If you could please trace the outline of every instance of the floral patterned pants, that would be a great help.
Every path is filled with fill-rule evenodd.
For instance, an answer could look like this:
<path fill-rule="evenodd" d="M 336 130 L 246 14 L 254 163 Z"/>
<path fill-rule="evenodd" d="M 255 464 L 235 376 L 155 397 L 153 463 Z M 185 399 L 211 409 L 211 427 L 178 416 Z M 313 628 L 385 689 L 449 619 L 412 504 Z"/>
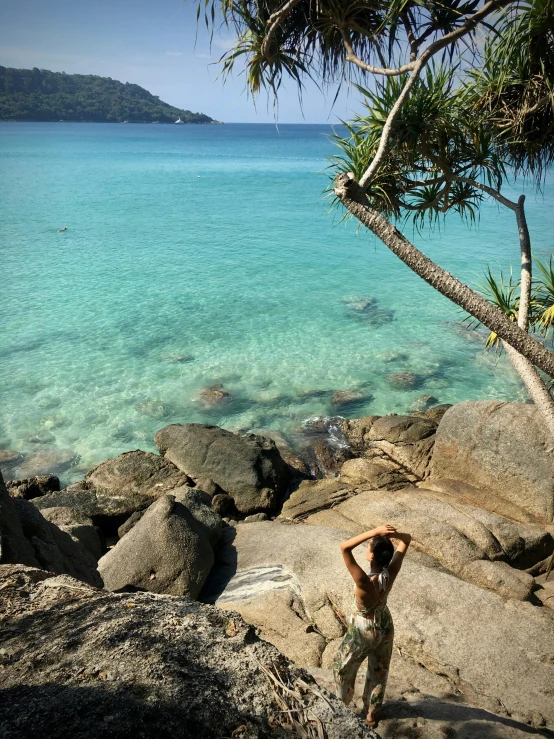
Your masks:
<path fill-rule="evenodd" d="M 391 615 L 386 605 L 378 609 L 369 617 L 356 609 L 350 619 L 349 626 L 333 663 L 333 670 L 338 696 L 347 706 L 353 699 L 356 676 L 361 663 L 367 658 L 367 670 L 363 695 L 363 704 L 366 711 L 379 709 L 383 702 L 393 645 L 394 629 Z"/>

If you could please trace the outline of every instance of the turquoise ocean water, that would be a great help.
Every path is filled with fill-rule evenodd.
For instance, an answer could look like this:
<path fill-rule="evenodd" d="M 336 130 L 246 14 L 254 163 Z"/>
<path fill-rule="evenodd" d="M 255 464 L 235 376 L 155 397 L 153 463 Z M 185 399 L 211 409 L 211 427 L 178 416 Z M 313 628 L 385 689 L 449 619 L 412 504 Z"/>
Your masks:
<path fill-rule="evenodd" d="M 62 474 L 67 483 L 95 464 L 130 448 L 152 449 L 154 431 L 171 422 L 211 422 L 232 429 L 276 429 L 289 434 L 311 415 L 404 413 L 424 394 L 446 403 L 479 398 L 524 399 L 526 395 L 508 363 L 483 353 L 480 340 L 460 327 L 461 312 L 417 278 L 372 236 L 330 214 L 324 197 L 326 157 L 333 152 L 328 125 L 252 125 L 198 126 L 0 123 L 0 260 L 2 271 L 0 310 L 0 446 L 31 455 L 43 449 L 72 451 L 75 463 Z M 489 263 L 496 270 L 518 264 L 517 229 L 512 214 L 486 204 L 478 227 L 468 228 L 453 217 L 426 239 L 407 229 L 406 234 L 451 272 L 473 284 Z M 528 193 L 528 217 L 536 255 L 544 257 L 551 252 L 554 215 L 553 177 L 548 177 L 543 197 Z M 209 408 L 198 394 L 207 385 L 220 385 L 229 395 L 222 404 Z M 401 371 L 416 373 L 418 386 L 408 390 L 393 389 L 386 376 Z M 338 409 L 331 404 L 333 391 L 359 390 L 360 402 Z"/>

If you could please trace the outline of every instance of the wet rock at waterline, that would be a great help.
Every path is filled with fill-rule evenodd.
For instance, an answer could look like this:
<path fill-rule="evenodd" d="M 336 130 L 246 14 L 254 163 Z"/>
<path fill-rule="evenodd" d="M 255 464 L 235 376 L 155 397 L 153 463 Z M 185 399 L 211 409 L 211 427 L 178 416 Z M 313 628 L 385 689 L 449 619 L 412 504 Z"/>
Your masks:
<path fill-rule="evenodd" d="M 453 406 L 450 404 L 440 404 L 431 407 L 426 410 L 422 411 L 414 411 L 410 414 L 413 416 L 417 416 L 426 418 L 433 421 L 438 424 L 448 409 Z"/>
<path fill-rule="evenodd" d="M 11 496 L 17 498 L 22 498 L 29 500 L 45 495 L 52 492 L 56 492 L 60 490 L 60 482 L 58 477 L 54 475 L 43 475 L 21 480 L 15 480 L 7 482 L 6 486 Z"/>
<path fill-rule="evenodd" d="M 33 477 L 53 474 L 58 475 L 62 474 L 75 465 L 79 458 L 77 454 L 69 450 L 59 449 L 42 449 L 26 456 L 22 462 L 14 469 L 12 478 L 17 479 L 25 479 Z"/>
<path fill-rule="evenodd" d="M 163 362 L 168 363 L 186 363 L 191 362 L 195 360 L 194 356 L 190 354 L 175 352 L 168 352 L 160 355 L 159 359 Z"/>
<path fill-rule="evenodd" d="M 338 473 L 345 461 L 353 457 L 352 450 L 346 445 L 342 445 L 336 444 L 332 438 L 328 439 L 317 439 L 312 444 L 307 444 L 302 448 L 303 455 L 307 461 L 314 477 L 318 478 L 333 477 Z"/>
<path fill-rule="evenodd" d="M 416 399 L 412 404 L 409 409 L 410 412 L 420 412 L 429 410 L 430 408 L 439 404 L 439 400 L 432 395 L 422 395 Z"/>
<path fill-rule="evenodd" d="M 200 526 L 188 508 L 171 495 L 164 495 L 153 504 L 133 527 L 97 564 L 107 590 L 135 589 L 174 595 L 185 595 L 196 598 L 214 562 L 213 550 L 207 537 L 204 526 Z"/>
<path fill-rule="evenodd" d="M 280 432 L 273 430 L 256 430 L 252 432 L 274 441 L 281 456 L 289 468 L 291 475 L 291 482 L 294 482 L 295 478 L 299 480 L 310 478 L 311 474 L 308 466 L 305 461 L 292 447 L 284 436 Z"/>
<path fill-rule="evenodd" d="M 378 300 L 373 297 L 361 296 L 345 298 L 343 303 L 352 311 L 354 316 L 361 320 L 368 323 L 371 327 L 378 327 L 394 320 L 394 311 L 390 309 L 381 308 Z"/>
<path fill-rule="evenodd" d="M 337 408 L 345 409 L 358 404 L 367 403 L 374 399 L 374 396 L 370 393 L 363 390 L 355 389 L 353 390 L 340 390 L 333 393 L 331 400 L 332 405 Z"/>
<path fill-rule="evenodd" d="M 192 478 L 206 476 L 213 480 L 223 491 L 232 497 L 238 511 L 246 514 L 265 509 L 274 509 L 286 491 L 291 477 L 290 470 L 282 458 L 274 441 L 254 434 L 241 435 L 232 433 L 218 427 L 200 424 L 169 425 L 155 434 L 155 443 L 163 456 Z"/>
<path fill-rule="evenodd" d="M 228 402 L 231 396 L 230 392 L 225 389 L 221 384 L 215 384 L 206 387 L 197 393 L 197 395 L 193 397 L 192 401 L 206 410 L 209 410 L 220 406 Z"/>
<path fill-rule="evenodd" d="M 429 419 L 409 416 L 398 416 L 392 415 L 381 417 L 375 420 L 369 430 L 369 439 L 372 441 L 385 441 L 392 444 L 412 444 L 428 438 L 434 435 L 437 428 L 437 424 Z"/>
<path fill-rule="evenodd" d="M 55 441 L 55 436 L 48 431 L 42 431 L 42 430 L 36 433 L 28 434 L 25 438 L 26 442 L 33 445 L 37 444 L 47 444 L 51 443 Z"/>
<path fill-rule="evenodd" d="M 157 419 L 162 419 L 168 416 L 170 412 L 170 409 L 168 405 L 161 401 L 151 400 L 141 401 L 136 404 L 135 408 L 140 414 Z"/>
<path fill-rule="evenodd" d="M 6 449 L 2 449 L 0 452 L 0 469 L 5 472 L 11 468 L 15 466 L 23 460 L 23 455 L 19 452 L 14 450 Z"/>
<path fill-rule="evenodd" d="M 407 372 L 395 372 L 387 375 L 386 380 L 390 387 L 397 390 L 411 390 L 418 387 L 421 383 L 421 378 L 416 375 L 415 373 L 406 371 Z"/>

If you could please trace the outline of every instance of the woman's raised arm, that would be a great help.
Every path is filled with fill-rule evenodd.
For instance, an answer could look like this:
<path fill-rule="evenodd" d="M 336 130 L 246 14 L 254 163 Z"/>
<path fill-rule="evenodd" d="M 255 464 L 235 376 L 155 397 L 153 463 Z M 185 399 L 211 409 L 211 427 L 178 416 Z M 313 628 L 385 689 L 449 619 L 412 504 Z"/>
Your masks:
<path fill-rule="evenodd" d="M 377 536 L 392 536 L 396 534 L 396 530 L 391 525 L 383 525 L 383 526 L 370 530 L 352 538 L 341 542 L 340 546 L 345 564 L 354 581 L 357 586 L 362 587 L 366 584 L 369 578 L 361 567 L 357 563 L 352 553 L 352 550 L 370 538 Z"/>

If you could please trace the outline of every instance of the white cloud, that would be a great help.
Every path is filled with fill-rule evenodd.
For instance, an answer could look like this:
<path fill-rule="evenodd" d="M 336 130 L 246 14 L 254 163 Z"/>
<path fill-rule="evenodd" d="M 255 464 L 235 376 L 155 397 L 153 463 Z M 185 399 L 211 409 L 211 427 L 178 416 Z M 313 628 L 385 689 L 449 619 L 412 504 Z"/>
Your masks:
<path fill-rule="evenodd" d="M 224 51 L 228 51 L 233 48 L 236 44 L 238 38 L 230 38 L 222 39 L 224 38 L 215 39 L 214 37 L 213 45 L 219 48 Z"/>
<path fill-rule="evenodd" d="M 166 54 L 167 56 L 172 57 L 178 57 L 183 56 L 183 53 L 178 51 L 167 51 Z"/>

